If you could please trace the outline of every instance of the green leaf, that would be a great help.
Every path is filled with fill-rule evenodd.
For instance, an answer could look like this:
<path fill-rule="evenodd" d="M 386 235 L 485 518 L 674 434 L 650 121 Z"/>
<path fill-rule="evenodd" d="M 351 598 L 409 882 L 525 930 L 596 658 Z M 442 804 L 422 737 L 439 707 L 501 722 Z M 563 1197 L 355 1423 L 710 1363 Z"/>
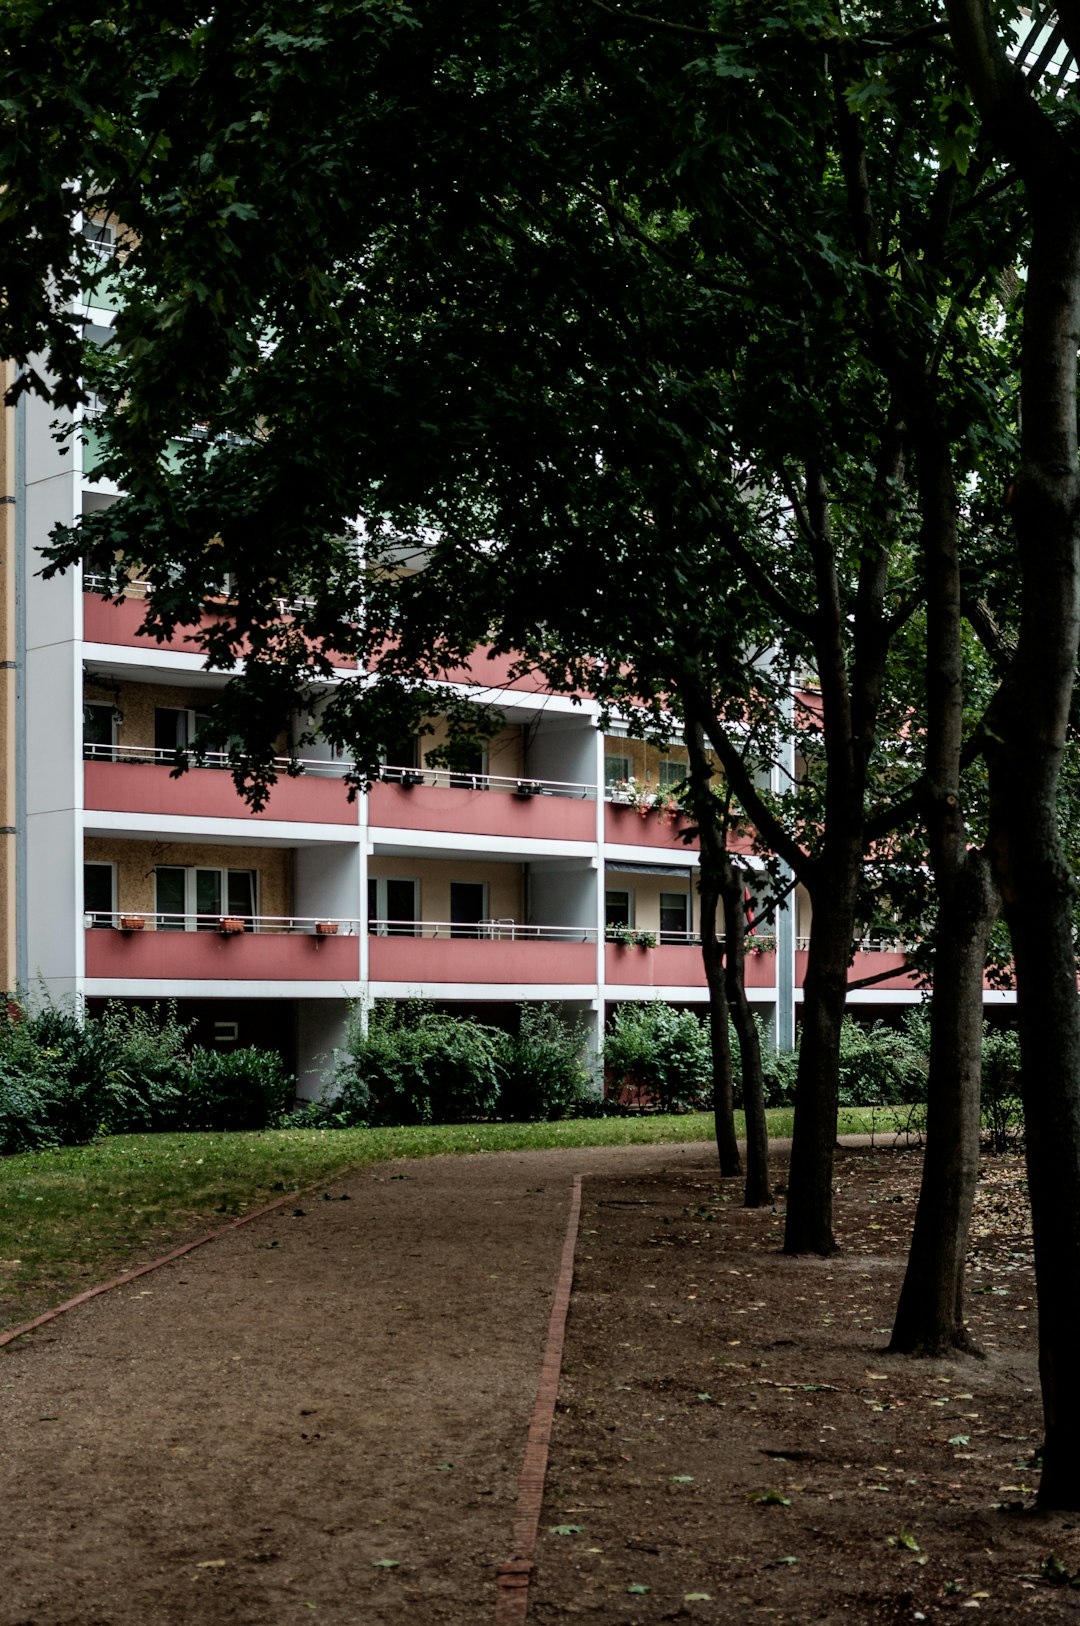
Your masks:
<path fill-rule="evenodd" d="M 887 1538 L 887 1545 L 915 1552 L 921 1552 L 921 1547 L 917 1540 L 902 1524 L 896 1534 Z"/>
<path fill-rule="evenodd" d="M 647 1594 L 650 1590 L 647 1585 L 637 1583 L 633 1583 L 628 1585 L 626 1589 L 627 1593 L 639 1595 Z"/>
<path fill-rule="evenodd" d="M 947 1443 L 951 1445 L 966 1445 L 970 1443 L 970 1436 L 962 1434 L 950 1437 Z"/>
<path fill-rule="evenodd" d="M 684 1601 L 711 1601 L 711 1593 L 703 1592 L 689 1592 L 683 1595 Z"/>
<path fill-rule="evenodd" d="M 694 1482 L 694 1476 L 683 1474 L 670 1476 L 670 1482 L 677 1484 L 690 1484 Z"/>
<path fill-rule="evenodd" d="M 584 1527 L 576 1524 L 559 1524 L 548 1527 L 549 1533 L 554 1535 L 565 1536 L 584 1532 Z"/>
<path fill-rule="evenodd" d="M 399 1567 L 401 1561 L 383 1558 L 378 1560 L 373 1561 L 372 1567 L 379 1567 L 388 1568 Z"/>
<path fill-rule="evenodd" d="M 783 1506 L 791 1506 L 790 1500 L 777 1490 L 754 1491 L 747 1495 L 747 1500 L 752 1503 L 768 1506 L 778 1505 Z"/>
<path fill-rule="evenodd" d="M 443 1472 L 450 1472 L 453 1468 L 453 1464 L 447 1462 L 445 1463 L 436 1464 L 436 1471 Z"/>

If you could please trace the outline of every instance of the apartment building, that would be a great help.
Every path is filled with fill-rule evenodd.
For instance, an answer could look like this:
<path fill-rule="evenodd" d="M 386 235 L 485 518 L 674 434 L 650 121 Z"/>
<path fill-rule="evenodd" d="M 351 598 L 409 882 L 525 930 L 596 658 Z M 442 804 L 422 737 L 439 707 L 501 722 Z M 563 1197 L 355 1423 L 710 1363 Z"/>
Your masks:
<path fill-rule="evenodd" d="M 303 1094 L 318 1094 L 353 1001 L 418 996 L 510 1024 L 521 1002 L 543 1000 L 588 1021 L 599 1043 L 606 1014 L 622 1001 L 658 998 L 703 1007 L 707 996 L 700 952 L 697 844 L 684 842 L 668 794 L 686 759 L 601 727 L 599 710 L 510 675 L 509 662 L 480 655 L 456 679 L 461 694 L 499 707 L 504 725 L 465 770 L 436 769 L 427 758 L 443 738 L 441 721 L 390 752 L 379 784 L 350 802 L 341 762 L 325 744 L 312 747 L 299 777 L 282 779 L 257 815 L 240 800 L 222 761 L 173 777 L 174 752 L 194 738 L 203 709 L 227 675 L 209 671 L 182 632 L 161 646 L 140 636 L 146 586 L 133 580 L 123 603 L 109 603 L 79 571 L 43 582 L 40 553 L 54 526 L 115 500 L 118 493 L 96 476 L 93 417 L 66 443 L 53 437 L 54 411 L 33 396 L 5 415 L 5 538 L 5 753 L 0 766 L 0 795 L 5 801 L 0 889 L 8 923 L 6 984 L 98 1007 L 104 1000 L 174 1001 L 205 1043 L 276 1045 L 299 1074 Z M 794 917 L 779 942 L 761 930 L 747 968 L 750 995 L 768 1025 L 798 1002 L 809 926 L 808 901 L 796 892 Z M 894 945 L 867 944 L 852 975 L 884 978 L 851 998 L 877 1011 L 920 999 Z M 88 304 L 88 329 L 107 331 L 110 311 Z M 354 675 L 343 663 L 326 687 Z M 204 620 L 221 612 L 208 600 Z"/>

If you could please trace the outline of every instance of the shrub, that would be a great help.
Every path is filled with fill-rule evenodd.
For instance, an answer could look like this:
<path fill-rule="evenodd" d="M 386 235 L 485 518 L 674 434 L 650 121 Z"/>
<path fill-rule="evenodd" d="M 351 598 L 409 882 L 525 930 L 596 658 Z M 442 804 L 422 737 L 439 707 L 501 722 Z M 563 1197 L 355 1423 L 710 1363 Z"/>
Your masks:
<path fill-rule="evenodd" d="M 838 1085 L 838 1106 L 912 1104 L 924 1100 L 929 1046 L 928 1018 L 922 1009 L 908 1014 L 901 1028 L 893 1028 L 877 1020 L 868 1028 L 850 1016 L 845 1017 L 841 1029 Z M 766 1041 L 762 1046 L 766 1104 L 770 1107 L 789 1107 L 794 1102 L 799 1050 L 777 1056 Z"/>
<path fill-rule="evenodd" d="M 584 1021 L 567 1026 L 549 1003 L 522 1005 L 517 1037 L 503 1036 L 498 1055 L 499 1093 L 495 1109 L 496 1117 L 509 1121 L 554 1120 L 588 1111 L 596 1102 L 591 1077 L 583 1059 L 589 1049 L 589 1033 Z"/>
<path fill-rule="evenodd" d="M 605 1036 L 603 1058 L 610 1092 L 626 1104 L 667 1112 L 694 1110 L 707 1106 L 712 1073 L 708 1026 L 691 1011 L 678 1011 L 664 1002 L 652 1001 L 638 1005 L 624 1004 L 616 1010 Z"/>
<path fill-rule="evenodd" d="M 48 1081 L 30 1074 L 9 1070 L 6 1064 L 0 1064 L 0 1154 L 23 1152 L 57 1144 L 57 1137 L 49 1123 Z"/>
<path fill-rule="evenodd" d="M 126 1088 L 123 1096 L 112 1097 L 104 1126 L 109 1133 L 157 1132 L 180 1127 L 184 1116 L 184 1096 L 191 1065 L 185 1045 L 193 1025 L 179 1022 L 174 1003 L 162 1009 L 156 1004 L 149 1010 L 110 1000 L 98 1022 L 110 1047 Z"/>
<path fill-rule="evenodd" d="M 335 1079 L 337 1090 L 332 1106 L 348 1123 L 382 1126 L 433 1123 L 458 1123 L 491 1117 L 501 1090 L 499 1060 L 506 1036 L 472 1019 L 439 1013 L 421 1001 L 377 1002 L 364 1032 L 361 1007 L 354 1010 L 349 1021 L 346 1058 L 339 1064 Z"/>
<path fill-rule="evenodd" d="M 1020 1061 L 1019 1038 L 1015 1031 L 992 1030 L 984 1023 L 982 1047 L 982 1081 L 980 1121 L 988 1136 L 989 1149 L 996 1155 L 1023 1145 L 1023 1112 L 1020 1091 Z"/>
<path fill-rule="evenodd" d="M 296 1080 L 286 1070 L 280 1056 L 272 1052 L 251 1047 L 219 1052 L 196 1046 L 190 1057 L 190 1068 L 184 1089 L 180 1127 L 191 1130 L 261 1130 L 278 1124 L 294 1098 Z"/>

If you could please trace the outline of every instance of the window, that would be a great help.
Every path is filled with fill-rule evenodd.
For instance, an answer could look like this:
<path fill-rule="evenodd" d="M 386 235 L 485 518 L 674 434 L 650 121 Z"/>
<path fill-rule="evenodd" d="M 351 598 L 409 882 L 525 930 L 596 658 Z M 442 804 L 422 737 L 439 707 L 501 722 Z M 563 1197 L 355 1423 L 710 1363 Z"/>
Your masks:
<path fill-rule="evenodd" d="M 104 260 L 111 259 L 115 249 L 115 228 L 105 222 L 91 219 L 84 219 L 81 233 L 94 253 Z"/>
<path fill-rule="evenodd" d="M 481 882 L 450 882 L 450 906 L 451 936 L 457 938 L 477 938 L 480 934 L 480 922 L 487 917 L 487 885 Z"/>
<path fill-rule="evenodd" d="M 387 747 L 382 756 L 383 767 L 416 770 L 419 766 L 419 740 L 416 735 L 393 742 Z"/>
<path fill-rule="evenodd" d="M 159 865 L 155 870 L 155 909 L 158 930 L 214 930 L 223 916 L 241 917 L 247 922 L 245 930 L 253 930 L 257 907 L 257 871 Z"/>
<path fill-rule="evenodd" d="M 180 749 L 185 749 L 194 743 L 198 730 L 209 721 L 209 713 L 184 708 L 166 707 L 154 707 L 154 744 L 157 751 L 171 754 Z"/>
<path fill-rule="evenodd" d="M 419 936 L 419 883 L 414 879 L 377 877 L 368 879 L 368 929 L 370 933 L 385 936 Z"/>
<path fill-rule="evenodd" d="M 690 897 L 688 893 L 660 892 L 660 944 L 686 942 L 691 929 L 690 908 Z"/>
<path fill-rule="evenodd" d="M 85 702 L 83 710 L 84 757 L 114 761 L 117 730 L 117 712 L 111 703 L 99 702 Z"/>
<path fill-rule="evenodd" d="M 605 924 L 609 927 L 633 927 L 633 893 L 626 890 L 607 890 L 605 894 Z"/>
<path fill-rule="evenodd" d="M 92 927 L 108 927 L 113 925 L 115 914 L 115 869 L 112 863 L 88 862 L 83 865 L 83 906 L 88 925 Z"/>
<path fill-rule="evenodd" d="M 686 763 L 674 761 L 666 757 L 662 757 L 659 764 L 659 785 L 662 790 L 667 791 L 672 790 L 683 783 L 688 776 L 689 769 Z"/>
<path fill-rule="evenodd" d="M 477 747 L 457 753 L 458 765 L 451 773 L 449 782 L 452 788 L 482 789 L 487 769 L 485 749 Z"/>
<path fill-rule="evenodd" d="M 616 784 L 628 780 L 631 776 L 631 759 L 629 755 L 622 753 L 613 753 L 605 752 L 604 765 L 605 787 L 609 788 Z"/>

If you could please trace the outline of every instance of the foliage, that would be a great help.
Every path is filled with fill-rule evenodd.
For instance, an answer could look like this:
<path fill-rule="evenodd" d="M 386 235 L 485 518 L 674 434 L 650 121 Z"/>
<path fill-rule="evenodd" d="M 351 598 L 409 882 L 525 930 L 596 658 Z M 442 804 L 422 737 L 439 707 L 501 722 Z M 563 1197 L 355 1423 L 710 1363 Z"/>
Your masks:
<path fill-rule="evenodd" d="M 216 1051 L 197 1046 L 191 1054 L 181 1110 L 184 1128 L 196 1130 L 262 1130 L 276 1125 L 292 1102 L 295 1092 L 295 1079 L 287 1072 L 281 1059 L 276 1053 L 255 1048 Z"/>
<path fill-rule="evenodd" d="M 500 1094 L 500 1059 L 503 1035 L 475 1020 L 434 1011 L 423 1001 L 378 1001 L 364 1019 L 364 1007 L 354 1007 L 349 1020 L 345 1056 L 337 1068 L 332 1106 L 346 1123 L 377 1126 L 407 1124 L 458 1123 L 487 1118 L 493 1113 Z"/>
<path fill-rule="evenodd" d="M 708 1028 L 693 1011 L 678 1011 L 660 1000 L 637 1004 L 619 1005 L 605 1033 L 603 1056 L 609 1099 L 662 1112 L 699 1110 L 706 1102 L 712 1074 L 711 1053 Z"/>
<path fill-rule="evenodd" d="M 175 1129 L 258 1129 L 276 1122 L 291 1102 L 295 1083 L 276 1054 L 255 1049 L 220 1052 L 186 1048 L 191 1027 L 178 1020 L 174 1007 L 142 1009 L 111 1000 L 100 1017 L 78 1018 L 73 1009 L 49 1000 L 27 1008 L 9 999 L 6 1017 L 0 1021 L 0 1153 L 87 1142 L 99 1135 Z"/>
<path fill-rule="evenodd" d="M 548 1120 L 581 1115 L 593 1109 L 597 1100 L 586 1059 L 589 1053 L 590 1036 L 584 1021 L 565 1024 L 550 1003 L 521 1005 L 517 1035 L 504 1037 L 498 1060 L 501 1087 L 494 1113 L 500 1119 L 514 1121 Z"/>
<path fill-rule="evenodd" d="M 101 1032 L 114 1057 L 116 1069 L 127 1088 L 111 1102 L 102 1126 L 108 1133 L 150 1132 L 182 1127 L 185 1117 L 184 1094 L 189 1076 L 190 1064 L 186 1044 L 192 1025 L 179 1022 L 174 1006 L 143 1008 L 110 1000 L 98 1021 Z"/>
<path fill-rule="evenodd" d="M 1017 1149 L 1023 1142 L 1023 1111 L 1020 1090 L 1020 1069 L 1021 1061 L 1019 1035 L 1013 1030 L 994 1030 L 984 1023 L 982 1058 L 981 1124 L 987 1135 L 990 1152 L 998 1154 Z"/>
<path fill-rule="evenodd" d="M 925 1099 L 929 1049 L 929 1025 L 923 1009 L 908 1013 L 899 1029 L 877 1020 L 868 1027 L 850 1016 L 845 1017 L 841 1029 L 839 1106 L 910 1105 Z M 765 1046 L 763 1057 L 767 1103 L 773 1108 L 793 1102 L 798 1066 L 798 1051 L 781 1056 L 771 1052 Z"/>

